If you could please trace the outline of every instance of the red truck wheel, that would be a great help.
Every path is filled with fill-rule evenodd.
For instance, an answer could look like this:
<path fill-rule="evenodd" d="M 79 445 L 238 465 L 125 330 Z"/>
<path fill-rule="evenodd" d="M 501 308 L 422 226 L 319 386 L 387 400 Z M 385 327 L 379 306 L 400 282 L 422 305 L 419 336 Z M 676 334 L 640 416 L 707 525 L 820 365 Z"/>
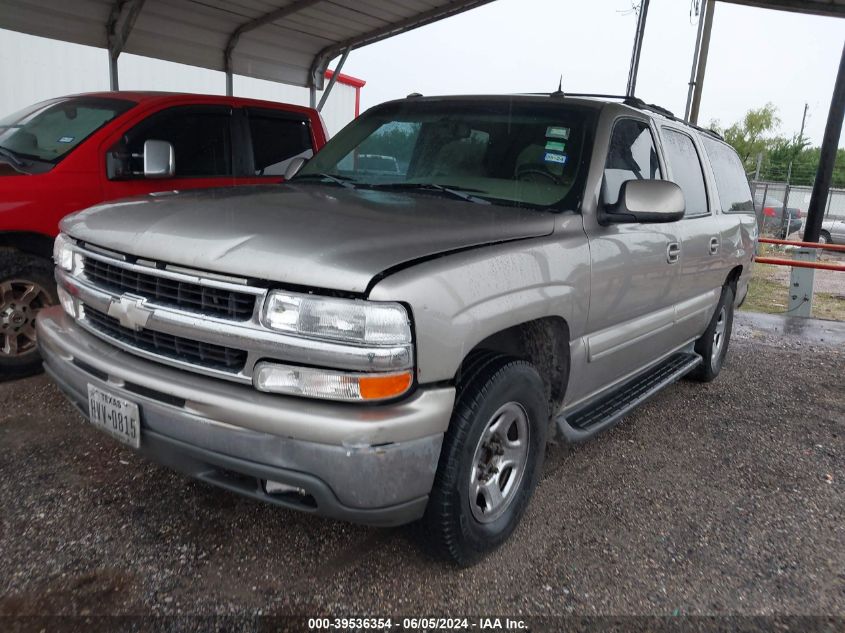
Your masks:
<path fill-rule="evenodd" d="M 56 289 L 51 262 L 46 259 L 14 251 L 0 254 L 0 380 L 20 378 L 41 372 L 41 361 L 36 344 L 35 321 L 38 313 L 42 308 L 57 303 Z"/>

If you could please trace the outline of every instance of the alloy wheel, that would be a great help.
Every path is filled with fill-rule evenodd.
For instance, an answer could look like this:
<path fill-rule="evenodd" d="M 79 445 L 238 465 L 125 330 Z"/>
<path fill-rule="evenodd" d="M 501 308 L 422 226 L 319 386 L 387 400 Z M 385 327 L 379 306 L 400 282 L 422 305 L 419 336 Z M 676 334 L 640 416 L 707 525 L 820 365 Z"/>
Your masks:
<path fill-rule="evenodd" d="M 15 358 L 34 352 L 36 348 L 35 319 L 41 308 L 48 306 L 51 302 L 50 296 L 42 286 L 32 281 L 20 279 L 13 279 L 0 282 L 0 356 Z"/>

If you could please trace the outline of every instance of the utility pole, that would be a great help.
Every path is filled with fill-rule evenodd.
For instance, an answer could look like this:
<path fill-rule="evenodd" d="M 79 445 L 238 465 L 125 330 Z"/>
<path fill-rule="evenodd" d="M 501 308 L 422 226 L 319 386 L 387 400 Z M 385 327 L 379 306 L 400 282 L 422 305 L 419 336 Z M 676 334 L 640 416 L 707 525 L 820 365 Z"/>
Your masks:
<path fill-rule="evenodd" d="M 626 95 L 631 97 L 635 96 L 635 92 L 640 56 L 643 44 L 643 40 L 649 4 L 649 0 L 641 0 L 635 37 L 630 65 Z"/>
<path fill-rule="evenodd" d="M 803 147 L 803 134 L 805 127 L 806 118 L 808 110 L 808 103 L 805 103 L 800 131 L 798 138 L 798 148 L 793 151 L 788 167 L 787 177 L 786 182 L 788 186 L 790 184 L 791 174 L 794 160 L 796 153 Z"/>

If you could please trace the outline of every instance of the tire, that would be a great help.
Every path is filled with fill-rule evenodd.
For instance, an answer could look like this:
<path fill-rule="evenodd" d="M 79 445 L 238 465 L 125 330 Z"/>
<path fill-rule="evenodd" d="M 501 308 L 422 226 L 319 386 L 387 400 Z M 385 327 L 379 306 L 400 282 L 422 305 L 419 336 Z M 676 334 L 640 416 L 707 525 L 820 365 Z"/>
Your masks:
<path fill-rule="evenodd" d="M 819 243 L 822 244 L 828 244 L 832 243 L 831 237 L 828 231 L 822 231 L 820 232 Z"/>
<path fill-rule="evenodd" d="M 518 525 L 536 486 L 541 471 L 548 429 L 549 413 L 543 383 L 536 369 L 527 362 L 491 353 L 481 353 L 469 358 L 458 386 L 458 396 L 449 427 L 445 435 L 438 468 L 423 523 L 426 536 L 437 554 L 462 566 L 469 566 L 502 544 Z M 507 466 L 509 456 L 513 465 Z"/>
<path fill-rule="evenodd" d="M 33 375 L 42 372 L 41 359 L 35 344 L 35 320 L 40 309 L 58 302 L 52 263 L 47 259 L 14 251 L 0 252 L 0 382 Z"/>
<path fill-rule="evenodd" d="M 713 316 L 704 333 L 696 342 L 694 348 L 697 353 L 702 356 L 703 362 L 689 375 L 692 379 L 702 382 L 709 382 L 715 379 L 720 373 L 729 345 L 734 313 L 734 289 L 730 286 L 725 286 L 722 290 L 721 296 Z"/>

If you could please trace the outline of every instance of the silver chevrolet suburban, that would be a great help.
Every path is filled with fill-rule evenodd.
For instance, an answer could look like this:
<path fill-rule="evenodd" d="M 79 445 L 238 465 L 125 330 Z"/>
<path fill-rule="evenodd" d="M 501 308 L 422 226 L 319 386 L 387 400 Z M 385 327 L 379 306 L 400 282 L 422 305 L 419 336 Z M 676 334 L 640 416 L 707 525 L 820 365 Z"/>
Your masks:
<path fill-rule="evenodd" d="M 47 371 L 92 424 L 147 456 L 221 488 L 275 504 L 339 519 L 388 526 L 421 520 L 437 552 L 468 565 L 506 540 L 518 523 L 538 482 L 548 440 L 583 441 L 612 426 L 644 399 L 685 375 L 707 382 L 719 374 L 730 340 L 733 310 L 745 297 L 757 235 L 753 199 L 738 156 L 720 138 L 637 100 L 555 95 L 410 98 L 376 106 L 346 127 L 307 163 L 292 165 L 288 185 L 155 194 L 94 207 L 64 219 L 54 252 L 61 305 L 38 315 L 37 336 Z M 396 169 L 373 170 L 366 156 L 390 157 Z"/>

